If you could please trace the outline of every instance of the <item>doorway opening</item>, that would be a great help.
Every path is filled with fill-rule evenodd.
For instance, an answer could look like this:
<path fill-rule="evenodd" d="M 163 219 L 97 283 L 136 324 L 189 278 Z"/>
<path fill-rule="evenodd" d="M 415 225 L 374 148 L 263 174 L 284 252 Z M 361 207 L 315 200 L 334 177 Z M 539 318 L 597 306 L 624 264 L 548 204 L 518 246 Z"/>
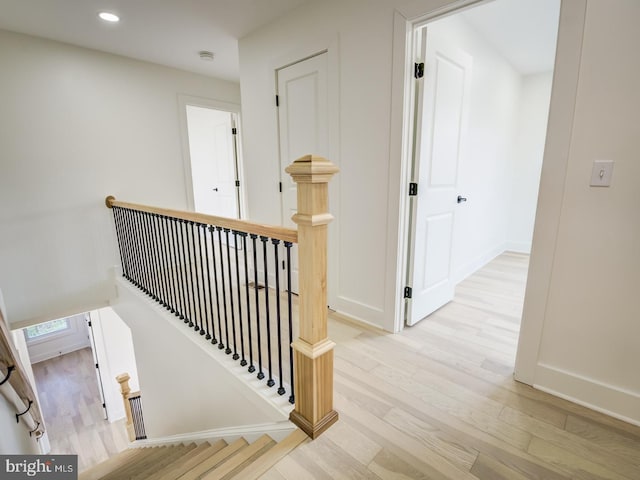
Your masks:
<path fill-rule="evenodd" d="M 419 322 L 453 299 L 456 285 L 505 251 L 525 256 L 530 253 L 548 118 L 559 18 L 560 0 L 493 0 L 418 24 L 414 26 L 411 50 L 415 63 L 415 77 L 411 91 L 412 104 L 411 160 L 408 170 L 413 195 L 403 214 L 409 220 L 406 265 L 406 294 L 405 323 L 410 326 Z"/>
<path fill-rule="evenodd" d="M 187 183 L 187 190 L 190 194 L 190 208 L 197 212 L 227 218 L 239 219 L 243 217 L 243 208 L 241 156 L 239 134 L 239 106 L 190 97 L 181 96 L 180 99 L 183 128 L 183 145 Z"/>

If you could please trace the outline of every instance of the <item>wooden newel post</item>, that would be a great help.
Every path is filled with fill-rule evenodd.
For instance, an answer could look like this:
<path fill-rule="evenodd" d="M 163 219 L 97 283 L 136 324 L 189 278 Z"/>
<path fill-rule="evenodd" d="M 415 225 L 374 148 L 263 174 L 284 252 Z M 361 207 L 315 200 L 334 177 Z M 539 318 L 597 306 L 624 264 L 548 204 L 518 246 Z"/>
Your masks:
<path fill-rule="evenodd" d="M 327 338 L 327 295 L 326 286 L 327 264 L 327 226 L 333 218 L 328 211 L 328 182 L 339 169 L 325 158 L 308 155 L 293 162 L 286 170 L 297 184 L 297 213 L 291 218 L 298 226 L 299 262 L 299 338 L 293 341 L 295 381 L 295 407 L 289 418 L 311 438 L 315 438 L 338 420 L 338 414 L 333 408 L 333 349 L 335 344 Z"/>
<path fill-rule="evenodd" d="M 130 403 L 129 400 L 129 395 L 131 391 L 129 384 L 130 377 L 128 373 L 124 373 L 117 376 L 116 379 L 120 385 L 126 416 L 126 428 L 129 440 L 134 442 L 135 436 L 133 425 L 133 421 Z"/>

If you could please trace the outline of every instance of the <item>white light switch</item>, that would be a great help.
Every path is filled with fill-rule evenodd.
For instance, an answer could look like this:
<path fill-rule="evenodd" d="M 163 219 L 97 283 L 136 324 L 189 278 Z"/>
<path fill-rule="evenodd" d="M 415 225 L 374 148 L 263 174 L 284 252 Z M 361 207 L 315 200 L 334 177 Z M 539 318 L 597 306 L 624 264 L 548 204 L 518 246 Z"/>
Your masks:
<path fill-rule="evenodd" d="M 613 160 L 596 160 L 593 164 L 590 186 L 602 187 L 606 187 L 610 186 L 614 164 Z"/>

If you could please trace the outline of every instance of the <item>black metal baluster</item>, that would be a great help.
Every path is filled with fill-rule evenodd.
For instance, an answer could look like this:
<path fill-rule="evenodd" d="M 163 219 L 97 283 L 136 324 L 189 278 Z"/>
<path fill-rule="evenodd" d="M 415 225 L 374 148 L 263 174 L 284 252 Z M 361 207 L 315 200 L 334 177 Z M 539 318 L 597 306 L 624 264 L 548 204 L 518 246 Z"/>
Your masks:
<path fill-rule="evenodd" d="M 143 219 L 145 242 L 145 250 L 148 262 L 149 280 L 149 284 L 150 294 L 153 299 L 157 301 L 158 299 L 153 257 L 152 241 L 150 229 L 150 214 L 146 212 L 143 212 Z"/>
<path fill-rule="evenodd" d="M 236 276 L 238 307 L 238 319 L 240 339 L 241 356 L 240 354 L 241 361 L 239 365 L 246 366 L 247 364 L 245 354 L 243 324 L 243 319 L 242 300 L 240 278 L 240 265 L 238 257 L 238 236 L 243 234 L 239 232 L 233 230 L 235 253 Z"/>
<path fill-rule="evenodd" d="M 295 402 L 294 377 L 294 360 L 292 343 L 293 345 L 293 327 L 292 304 L 292 292 L 291 269 L 291 251 L 292 243 L 285 241 L 284 245 L 286 249 L 287 295 L 289 340 L 289 356 L 290 378 L 290 388 L 291 390 L 289 398 L 289 403 L 294 404 Z"/>
<path fill-rule="evenodd" d="M 215 227 L 211 226 L 208 228 L 210 235 L 210 239 L 212 259 L 212 264 L 214 276 L 215 293 L 216 301 L 216 308 L 218 323 L 218 331 L 219 343 L 215 336 L 215 328 L 214 331 L 214 335 L 212 340 L 212 344 L 218 343 L 218 348 L 223 350 L 224 346 L 222 339 L 222 323 L 220 312 L 219 292 L 218 285 L 218 281 L 216 261 L 215 246 L 214 233 Z M 216 324 L 215 323 L 212 317 L 212 323 Z"/>
<path fill-rule="evenodd" d="M 270 319 L 269 294 L 268 269 L 267 246 L 268 238 L 261 235 L 260 239 L 263 245 L 263 260 L 264 272 L 265 294 L 266 318 L 267 352 L 268 368 L 269 376 L 267 386 L 271 387 L 276 384 L 273 379 L 272 366 L 271 332 Z"/>
<path fill-rule="evenodd" d="M 113 207 L 112 210 L 118 246 L 118 249 L 121 261 L 122 271 L 125 278 L 127 277 L 127 265 L 125 264 L 123 250 L 123 240 L 120 225 L 118 220 L 118 216 L 117 207 Z"/>
<path fill-rule="evenodd" d="M 164 302 L 163 306 L 168 310 L 171 310 L 171 299 L 168 278 L 168 272 L 165 252 L 164 229 L 162 221 L 162 215 L 156 213 L 156 224 L 158 237 L 157 238 L 159 261 L 159 268 L 160 268 L 164 294 Z"/>
<path fill-rule="evenodd" d="M 174 251 L 175 243 L 175 239 L 173 225 L 174 227 L 174 221 L 170 216 L 165 216 L 164 218 L 167 230 L 167 247 L 170 277 L 171 277 L 171 285 L 173 301 L 173 308 L 172 312 L 179 317 L 180 313 L 180 304 L 179 291 L 177 285 L 178 280 L 177 275 L 177 268 L 175 249 Z"/>
<path fill-rule="evenodd" d="M 185 227 L 182 226 L 187 224 L 186 220 L 179 219 L 180 235 L 180 249 L 183 263 L 182 270 L 183 275 L 181 285 L 182 283 L 183 296 L 185 303 L 184 323 L 187 324 L 193 325 L 191 318 L 191 304 L 189 296 L 189 292 L 187 276 L 187 269 L 186 244 L 184 237 L 185 235 Z"/>
<path fill-rule="evenodd" d="M 180 253 L 179 248 L 180 236 L 178 230 L 180 224 L 179 219 L 173 218 L 171 220 L 173 251 L 173 259 L 175 263 L 175 272 L 178 302 L 178 310 L 177 314 L 180 320 L 184 320 L 185 316 L 185 306 L 183 286 L 182 275 L 182 269 L 180 263 Z"/>
<path fill-rule="evenodd" d="M 202 317 L 200 320 L 200 335 L 204 335 L 206 340 L 211 340 L 211 334 L 209 331 L 209 313 L 208 309 L 209 303 L 207 300 L 207 283 L 205 277 L 205 273 L 204 266 L 207 244 L 204 245 L 205 251 L 205 256 L 202 252 L 202 234 L 201 230 L 204 226 L 204 240 L 207 241 L 207 226 L 201 223 L 197 223 L 198 227 L 195 232 L 198 234 L 198 250 L 200 253 L 200 280 L 202 284 L 202 300 L 200 313 Z M 207 262 L 207 272 L 209 268 L 209 264 Z M 209 258 L 207 254 L 207 259 Z"/>
<path fill-rule="evenodd" d="M 148 255 L 148 250 L 146 247 L 145 231 L 144 222 L 144 216 L 143 212 L 137 212 L 139 239 L 139 247 L 141 255 L 141 263 L 143 266 L 143 272 L 144 272 L 142 281 L 143 285 L 143 290 L 147 295 L 151 296 L 152 294 L 150 290 L 150 279 Z"/>
<path fill-rule="evenodd" d="M 130 273 L 131 277 L 130 279 L 135 286 L 140 288 L 139 275 L 139 269 L 138 265 L 139 257 L 136 253 L 136 242 L 135 229 L 132 222 L 132 212 L 128 209 L 122 209 L 123 218 L 123 224 L 124 228 L 127 233 L 127 239 L 129 255 L 131 262 L 131 269 Z"/>
<path fill-rule="evenodd" d="M 231 314 L 231 318 L 233 341 L 233 359 L 236 360 L 240 357 L 237 352 L 237 338 L 236 331 L 235 312 L 233 290 L 232 274 L 231 270 L 230 251 L 230 246 L 229 235 L 230 229 L 225 228 L 226 247 L 228 272 L 230 309 Z"/>
<path fill-rule="evenodd" d="M 191 319 L 189 323 L 189 327 L 199 330 L 196 306 L 196 299 L 194 286 L 196 283 L 194 279 L 194 267 L 196 266 L 195 257 L 195 252 L 192 226 L 193 228 L 194 221 L 187 221 L 184 225 L 190 225 L 192 228 L 186 227 L 187 231 L 186 238 L 187 236 L 187 255 L 189 263 L 189 280 L 193 307 Z M 194 254 L 193 259 L 193 262 L 191 254 L 192 250 Z"/>
<path fill-rule="evenodd" d="M 206 294 L 204 284 L 204 269 L 200 228 L 202 224 L 196 222 L 196 228 L 194 234 L 197 236 L 198 250 L 200 262 L 200 275 L 196 277 L 198 284 L 197 283 L 198 299 L 198 308 L 200 319 L 200 325 L 199 334 L 204 336 L 207 332 L 208 326 L 206 319 Z M 199 288 L 201 284 L 202 289 Z M 199 296 L 201 292 L 202 296 Z"/>
<path fill-rule="evenodd" d="M 242 233 L 242 243 L 244 254 L 245 289 L 245 296 L 247 315 L 248 344 L 249 356 L 249 372 L 253 372 L 255 369 L 253 366 L 253 350 L 252 339 L 251 316 L 250 298 L 249 289 L 248 255 L 246 237 L 247 239 L 247 233 Z"/>
<path fill-rule="evenodd" d="M 207 313 L 207 327 L 208 333 L 205 338 L 208 340 L 214 339 L 213 344 L 217 343 L 215 335 L 215 320 L 213 314 L 213 296 L 211 286 L 211 279 L 210 266 L 209 251 L 207 239 L 207 232 L 210 227 L 203 224 L 204 246 L 206 269 L 206 287 L 204 287 L 204 281 L 203 284 L 203 288 L 206 288 L 208 294 L 208 305 L 206 309 Z"/>
<path fill-rule="evenodd" d="M 221 285 L 223 301 L 223 306 L 225 325 L 225 338 L 226 346 L 225 353 L 229 354 L 232 352 L 229 345 L 229 333 L 228 320 L 226 298 L 226 291 L 224 283 L 224 264 L 223 260 L 222 239 L 222 227 L 216 227 L 218 234 L 219 249 L 219 253 L 221 269 L 221 275 L 222 285 Z"/>
<path fill-rule="evenodd" d="M 193 327 L 196 332 L 200 332 L 202 319 L 201 314 L 201 307 L 199 283 L 198 264 L 196 246 L 196 241 L 195 237 L 197 232 L 194 228 L 195 222 L 189 221 L 190 227 L 191 246 L 193 255 L 192 284 L 192 289 L 194 297 L 194 325 Z"/>
<path fill-rule="evenodd" d="M 161 261 L 159 243 L 159 238 L 160 238 L 157 219 L 160 215 L 153 213 L 150 214 L 150 218 L 152 237 L 152 246 L 154 257 L 155 268 L 158 290 L 158 301 L 163 307 L 167 307 L 165 284 L 163 280 L 163 276 L 161 266 L 162 262 Z"/>
<path fill-rule="evenodd" d="M 122 208 L 118 207 L 113 208 L 117 208 L 117 212 L 118 220 L 120 227 L 122 235 L 123 244 L 124 260 L 127 265 L 125 278 L 131 282 L 133 278 L 133 265 L 131 257 L 130 248 L 130 233 L 128 229 L 127 229 L 125 217 L 126 213 Z"/>
<path fill-rule="evenodd" d="M 282 344 L 281 311 L 279 269 L 280 271 L 279 252 L 278 245 L 280 244 L 280 240 L 276 239 L 272 239 L 272 243 L 274 246 L 275 279 L 276 299 L 276 310 L 277 332 L 278 365 L 279 371 L 279 387 L 277 391 L 279 395 L 283 395 L 285 392 L 283 381 L 282 348 Z"/>
<path fill-rule="evenodd" d="M 169 229 L 166 215 L 160 215 L 159 220 L 161 227 L 162 245 L 165 275 L 168 291 L 168 307 L 171 313 L 176 313 L 176 303 L 172 271 L 170 260 L 169 235 Z"/>
<path fill-rule="evenodd" d="M 257 341 L 258 353 L 258 370 L 257 379 L 264 379 L 264 374 L 262 370 L 262 354 L 261 337 L 260 318 L 259 295 L 258 273 L 257 252 L 257 246 L 256 242 L 257 236 L 256 234 L 249 234 L 252 240 L 253 260 L 254 278 L 255 300 L 256 322 Z M 252 373 L 255 369 L 251 364 L 248 371 Z"/>

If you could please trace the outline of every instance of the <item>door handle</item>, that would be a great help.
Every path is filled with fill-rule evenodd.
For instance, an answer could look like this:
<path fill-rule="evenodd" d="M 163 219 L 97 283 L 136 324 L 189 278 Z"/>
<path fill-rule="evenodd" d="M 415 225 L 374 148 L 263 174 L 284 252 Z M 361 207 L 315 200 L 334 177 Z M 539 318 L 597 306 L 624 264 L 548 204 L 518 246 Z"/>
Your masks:
<path fill-rule="evenodd" d="M 458 195 L 457 198 L 457 202 L 458 204 L 464 202 L 468 201 L 467 200 L 467 198 L 465 197 L 460 196 L 462 195 Z"/>
<path fill-rule="evenodd" d="M 212 189 L 213 191 L 217 192 L 218 191 L 218 187 L 216 187 Z"/>

